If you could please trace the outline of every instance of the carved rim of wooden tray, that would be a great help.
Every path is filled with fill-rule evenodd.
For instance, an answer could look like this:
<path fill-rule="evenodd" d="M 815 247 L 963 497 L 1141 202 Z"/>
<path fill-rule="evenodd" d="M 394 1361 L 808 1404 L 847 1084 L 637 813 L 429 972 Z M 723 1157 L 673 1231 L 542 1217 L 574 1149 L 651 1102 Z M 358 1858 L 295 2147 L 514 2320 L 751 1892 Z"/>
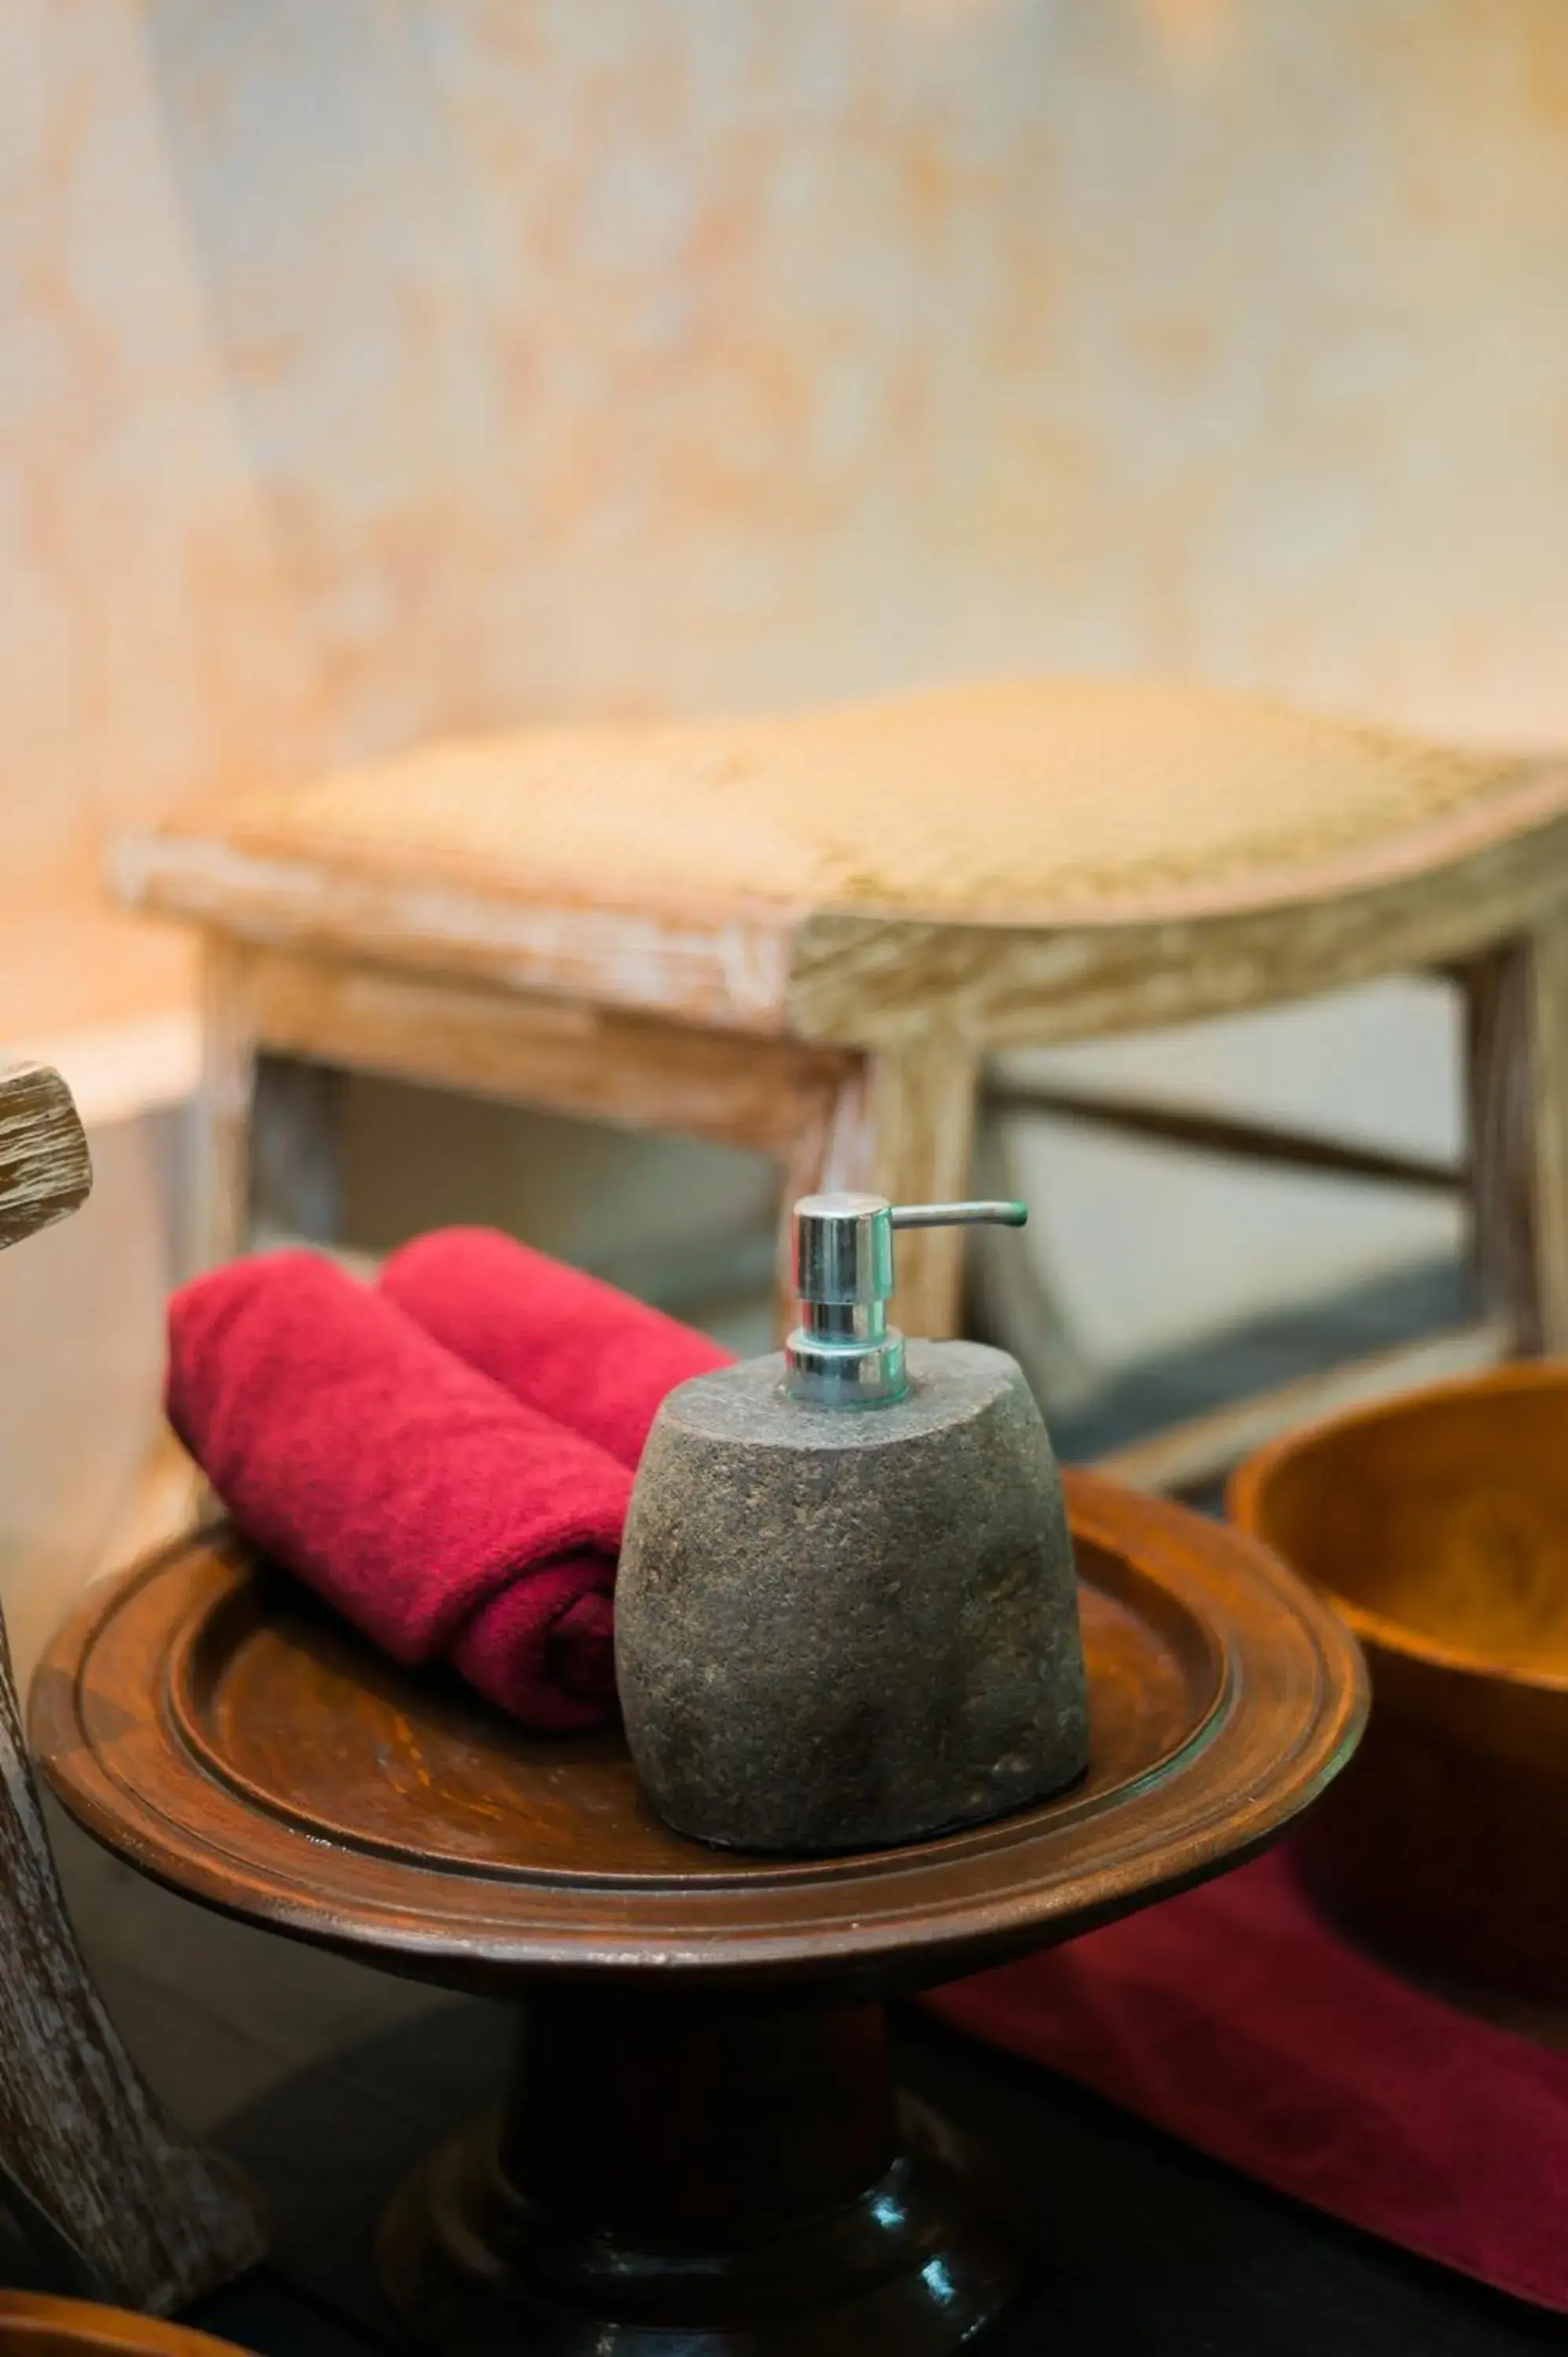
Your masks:
<path fill-rule="evenodd" d="M 1262 1848 L 1315 1798 L 1353 1751 L 1366 1715 L 1366 1677 L 1355 1641 L 1337 1616 L 1257 1543 L 1169 1504 L 1076 1472 L 1066 1482 L 1084 1584 L 1091 1680 L 1106 1739 L 1083 1784 L 1037 1806 L 930 1841 L 862 1856 L 789 1861 L 712 1852 L 665 1831 L 642 1803 L 618 1738 L 529 1738 L 439 1681 L 396 1670 L 263 1567 L 231 1533 L 198 1534 L 91 1591 L 49 1647 L 33 1688 L 32 1740 L 57 1792 L 90 1832 L 159 1881 L 225 1911 L 436 1980 L 464 1983 L 518 1974 L 819 1975 L 913 1986 L 1064 1938 L 1207 1877 Z"/>

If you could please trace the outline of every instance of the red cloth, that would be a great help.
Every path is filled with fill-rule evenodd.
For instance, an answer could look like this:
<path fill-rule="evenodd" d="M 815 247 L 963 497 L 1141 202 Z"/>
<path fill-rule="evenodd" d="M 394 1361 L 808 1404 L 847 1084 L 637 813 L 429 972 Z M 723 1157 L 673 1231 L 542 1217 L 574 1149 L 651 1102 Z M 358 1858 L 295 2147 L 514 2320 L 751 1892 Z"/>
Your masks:
<path fill-rule="evenodd" d="M 949 2023 L 1069 2075 L 1199 2149 L 1333 2215 L 1516 2296 L 1568 2313 L 1568 2058 L 1484 2023 L 1413 1986 L 1353 1948 L 1317 1916 L 1299 1887 L 1288 1852 L 1276 1851 L 1232 1874 L 1044 1954 L 933 1992 L 926 2002 Z"/>
<path fill-rule="evenodd" d="M 379 1284 L 384 1295 L 444 1346 L 529 1406 L 560 1418 L 626 1466 L 635 1469 L 659 1404 L 676 1383 L 730 1363 L 730 1354 L 705 1336 L 604 1283 L 489 1229 L 455 1228 L 431 1232 L 398 1251 L 383 1265 Z"/>
<path fill-rule="evenodd" d="M 521 1404 L 439 1347 L 393 1305 L 315 1254 L 297 1251 L 241 1263 L 190 1283 L 170 1301 L 166 1414 L 241 1527 L 398 1660 L 413 1664 L 444 1655 L 489 1697 L 536 1729 L 566 1731 L 614 1717 L 612 1580 L 631 1485 L 627 1469 L 590 1441 Z"/>

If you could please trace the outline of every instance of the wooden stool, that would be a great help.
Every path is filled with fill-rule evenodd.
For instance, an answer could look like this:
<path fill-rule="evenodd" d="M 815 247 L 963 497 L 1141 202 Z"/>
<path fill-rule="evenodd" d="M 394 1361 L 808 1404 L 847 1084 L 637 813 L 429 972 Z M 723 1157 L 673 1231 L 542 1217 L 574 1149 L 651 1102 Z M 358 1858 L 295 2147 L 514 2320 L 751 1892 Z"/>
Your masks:
<path fill-rule="evenodd" d="M 986 1054 L 1264 1006 L 1409 968 L 1445 968 L 1468 994 L 1472 1148 L 1466 1168 L 1434 1175 L 1470 1192 L 1488 1318 L 1445 1346 L 1454 1364 L 1568 1339 L 1568 765 L 1444 749 L 1251 699 L 1158 685 L 1064 682 L 996 685 L 772 719 L 547 729 L 444 744 L 122 842 L 115 866 L 124 899 L 199 926 L 205 940 L 205 1240 L 214 1258 L 242 1248 L 255 1207 L 323 1238 L 332 1231 L 334 1073 L 351 1067 L 765 1150 L 784 1166 L 784 1199 L 832 1185 L 927 1200 L 966 1192 Z M 1432 1183 L 1431 1166 L 1230 1123 L 1179 1121 L 1036 1092 L 1026 1101 L 1192 1143 L 1404 1183 Z M 938 1337 L 959 1325 L 961 1238 L 944 1230 L 912 1238 L 901 1263 L 900 1323 Z M 1187 1436 L 1130 1471 L 1152 1480 L 1195 1478 L 1300 1405 L 1286 1401 Z M 1394 1361 L 1356 1380 L 1397 1382 Z"/>

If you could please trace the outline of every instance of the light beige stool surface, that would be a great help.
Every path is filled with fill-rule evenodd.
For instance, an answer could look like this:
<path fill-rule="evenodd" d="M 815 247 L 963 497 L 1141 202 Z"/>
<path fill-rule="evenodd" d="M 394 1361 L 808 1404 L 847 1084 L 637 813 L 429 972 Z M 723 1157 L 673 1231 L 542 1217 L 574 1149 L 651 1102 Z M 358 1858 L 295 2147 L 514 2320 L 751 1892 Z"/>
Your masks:
<path fill-rule="evenodd" d="M 1269 699 L 1153 683 L 1063 679 L 944 690 L 795 715 L 656 725 L 540 728 L 439 743 L 297 790 L 253 798 L 226 813 L 221 832 L 232 844 L 514 886 L 531 895 L 598 893 L 611 905 L 682 897 L 1011 921 L 1218 890 L 1247 896 L 1400 837 L 1434 843 L 1530 791 L 1541 768 L 1507 754 L 1454 750 L 1294 709 Z"/>

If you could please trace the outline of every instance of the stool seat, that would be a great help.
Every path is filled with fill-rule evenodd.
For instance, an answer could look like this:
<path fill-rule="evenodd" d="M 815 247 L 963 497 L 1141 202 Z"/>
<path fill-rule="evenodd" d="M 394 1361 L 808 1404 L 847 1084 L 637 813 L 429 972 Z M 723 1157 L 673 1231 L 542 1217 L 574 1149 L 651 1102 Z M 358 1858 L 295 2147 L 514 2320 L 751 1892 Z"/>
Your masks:
<path fill-rule="evenodd" d="M 327 865 L 625 907 L 698 901 L 796 909 L 854 909 L 1008 924 L 1130 911 L 1142 903 L 1261 900 L 1348 864 L 1430 858 L 1562 801 L 1562 770 L 1503 752 L 1461 751 L 1296 710 L 1272 699 L 1153 683 L 1058 679 L 950 689 L 793 715 L 657 724 L 544 727 L 443 741 L 304 787 L 250 798 L 223 815 L 222 837 L 254 853 L 307 856 Z"/>
<path fill-rule="evenodd" d="M 996 1054 L 1268 1006 L 1412 969 L 1457 975 L 1465 992 L 1472 1152 L 1464 1170 L 1195 1117 L 1186 1143 L 1392 1184 L 1461 1184 L 1470 1191 L 1487 1316 L 1443 1343 L 1455 1368 L 1568 1337 L 1568 759 L 1436 744 L 1248 696 L 1155 682 L 1044 679 L 957 687 L 783 716 L 543 728 L 445 742 L 178 821 L 120 845 L 114 876 L 127 902 L 198 926 L 205 940 L 202 1221 L 215 1254 L 239 1248 L 262 1200 L 292 1232 L 331 1232 L 335 1072 L 364 1070 L 761 1151 L 784 1166 L 783 1200 L 843 1185 L 914 1201 L 970 1193 L 975 1148 L 1004 1157 L 996 1125 L 976 1128 L 982 1096 L 1016 1114 L 1021 1085 L 987 1079 Z M 909 1238 L 900 1259 L 897 1323 L 916 1334 L 951 1334 L 962 1319 L 961 1241 L 938 1229 Z M 1234 1421 L 1204 1420 L 1130 1478 L 1187 1479 L 1227 1460 Z M 1053 1328 L 1036 1272 L 1015 1255 L 1004 1276 L 1009 1346 Z M 1244 1446 L 1311 1403 L 1281 1394 L 1259 1405 Z M 1346 1377 L 1385 1389 L 1400 1371 L 1380 1361 Z M 1063 1117 L 1064 1098 L 1031 1086 L 1032 1108 Z M 1015 1192 L 998 1167 L 981 1191 Z"/>

